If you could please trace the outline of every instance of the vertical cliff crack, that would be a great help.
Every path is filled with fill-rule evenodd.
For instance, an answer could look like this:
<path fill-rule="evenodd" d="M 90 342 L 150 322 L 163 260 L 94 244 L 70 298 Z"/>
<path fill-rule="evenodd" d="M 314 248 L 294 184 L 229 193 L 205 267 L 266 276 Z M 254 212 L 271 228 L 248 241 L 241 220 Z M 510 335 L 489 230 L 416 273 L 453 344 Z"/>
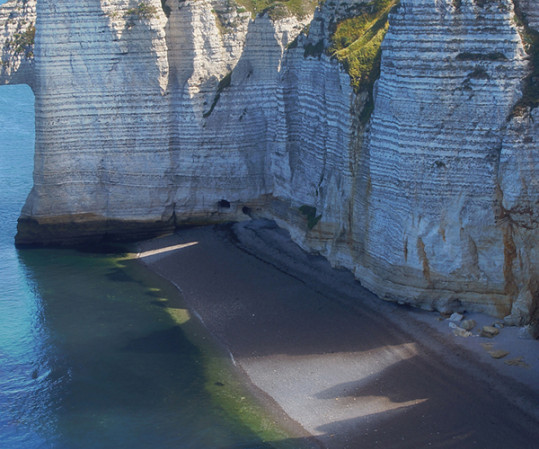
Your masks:
<path fill-rule="evenodd" d="M 167 18 L 169 18 L 172 10 L 170 6 L 167 5 L 167 0 L 161 0 L 161 3 L 163 11 L 165 14 Z"/>
<path fill-rule="evenodd" d="M 418 237 L 417 242 L 417 246 L 418 256 L 422 262 L 423 268 L 423 274 L 426 280 L 430 283 L 431 281 L 431 275 L 429 263 L 425 249 L 425 245 L 421 237 Z"/>
<path fill-rule="evenodd" d="M 219 81 L 214 99 L 210 108 L 207 112 L 203 114 L 203 117 L 206 118 L 210 116 L 219 101 L 222 92 L 227 88 L 231 86 L 232 71 L 227 74 Z"/>

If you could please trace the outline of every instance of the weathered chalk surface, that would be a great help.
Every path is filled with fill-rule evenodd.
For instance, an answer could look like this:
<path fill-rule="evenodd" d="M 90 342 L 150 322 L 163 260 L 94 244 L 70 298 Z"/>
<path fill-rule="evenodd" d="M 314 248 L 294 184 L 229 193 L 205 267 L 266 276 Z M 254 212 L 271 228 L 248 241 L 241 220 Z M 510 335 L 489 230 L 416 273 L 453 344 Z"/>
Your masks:
<path fill-rule="evenodd" d="M 358 118 L 365 105 L 365 93 L 354 94 L 346 70 L 326 53 L 335 23 L 355 13 L 358 0 L 327 2 L 310 16 L 262 15 L 253 20 L 249 12 L 222 0 L 175 1 L 146 0 L 135 6 L 128 0 L 13 0 L 0 7 L 0 27 L 5 39 L 20 43 L 36 20 L 35 44 L 3 46 L 0 83 L 26 82 L 33 87 L 36 97 L 36 148 L 34 186 L 21 213 L 17 244 L 68 244 L 104 238 L 140 238 L 186 224 L 207 223 L 261 216 L 275 219 L 303 248 L 321 253 L 335 266 L 348 267 L 367 288 L 386 299 L 449 311 L 476 310 L 503 317 L 511 324 L 527 324 L 539 308 L 539 182 L 539 110 L 517 106 L 533 81 L 527 36 L 539 25 L 534 1 L 493 0 L 402 0 L 389 17 L 389 30 L 382 44 L 381 74 L 374 88 L 374 110 L 367 124 Z"/>

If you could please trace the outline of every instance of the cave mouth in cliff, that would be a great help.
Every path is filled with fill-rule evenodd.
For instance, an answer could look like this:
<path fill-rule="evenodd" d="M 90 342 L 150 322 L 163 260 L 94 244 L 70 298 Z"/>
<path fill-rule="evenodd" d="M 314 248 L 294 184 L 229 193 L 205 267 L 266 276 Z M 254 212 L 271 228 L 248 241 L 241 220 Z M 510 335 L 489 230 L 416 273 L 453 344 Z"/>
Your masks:
<path fill-rule="evenodd" d="M 228 209 L 231 207 L 231 203 L 228 200 L 222 199 L 217 203 L 219 208 L 224 209 Z"/>

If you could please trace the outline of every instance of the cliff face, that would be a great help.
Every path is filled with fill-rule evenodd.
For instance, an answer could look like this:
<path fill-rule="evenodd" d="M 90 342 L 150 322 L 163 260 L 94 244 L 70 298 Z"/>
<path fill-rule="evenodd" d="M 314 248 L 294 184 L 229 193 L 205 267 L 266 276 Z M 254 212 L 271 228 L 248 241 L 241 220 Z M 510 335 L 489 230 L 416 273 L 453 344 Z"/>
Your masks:
<path fill-rule="evenodd" d="M 520 0 L 516 10 L 510 0 L 402 0 L 389 16 L 389 27 L 383 43 L 380 76 L 373 89 L 374 109 L 368 120 L 369 88 L 353 88 L 346 66 L 329 56 L 333 33 L 343 20 L 377 8 L 384 2 L 328 1 L 312 15 L 293 14 L 280 4 L 254 19 L 245 7 L 221 0 L 177 1 L 82 0 L 76 3 L 59 0 L 17 1 L 0 6 L 0 22 L 11 37 L 22 27 L 7 21 L 13 11 L 28 20 L 37 9 L 35 46 L 23 55 L 4 46 L 3 61 L 11 61 L 0 77 L 0 82 L 25 82 L 33 86 L 36 97 L 36 159 L 34 186 L 21 215 L 17 244 L 71 243 L 103 235 L 138 238 L 182 224 L 244 219 L 254 215 L 272 217 L 303 247 L 323 254 L 335 265 L 350 268 L 365 286 L 384 298 L 442 310 L 482 310 L 519 325 L 532 319 L 539 301 L 538 208 L 539 137 L 533 38 L 538 26 L 535 2 Z M 380 20 L 367 32 L 384 26 Z"/>
<path fill-rule="evenodd" d="M 384 56 L 368 143 L 370 158 L 369 232 L 365 239 L 365 254 L 358 273 L 368 287 L 381 295 L 434 307 L 457 307 L 462 303 L 502 316 L 511 313 L 512 297 L 520 290 L 517 279 L 528 255 L 518 254 L 514 242 L 515 234 L 525 230 L 506 213 L 504 193 L 513 184 L 503 163 L 508 117 L 521 94 L 520 86 L 526 70 L 525 54 L 520 37 L 512 22 L 513 11 L 509 2 L 440 2 L 403 0 L 391 20 L 391 26 L 382 47 Z M 520 172 L 532 187 L 534 177 L 527 178 L 538 166 L 527 157 L 513 173 Z M 520 183 L 517 203 L 526 205 L 538 199 L 536 194 Z M 535 223 L 529 231 L 537 237 Z"/>
<path fill-rule="evenodd" d="M 397 225 L 372 235 L 370 246 L 378 248 L 384 243 L 384 253 L 375 252 L 375 260 L 383 261 L 380 272 L 366 268 L 365 279 L 374 271 L 372 289 L 382 273 L 392 267 L 389 286 L 379 293 L 399 296 L 399 284 L 407 284 L 402 290 L 428 306 L 442 307 L 457 302 L 500 316 L 512 315 L 509 321 L 517 323 L 537 308 L 537 288 L 538 196 L 537 183 L 538 158 L 536 109 L 522 111 L 515 117 L 514 105 L 522 95 L 522 80 L 531 68 L 517 27 L 511 2 L 464 2 L 457 8 L 450 1 L 433 8 L 431 2 L 404 1 L 395 16 L 383 48 L 392 57 L 384 60 L 370 138 L 372 193 L 370 222 L 392 223 Z M 413 43 L 405 41 L 398 36 L 408 35 Z M 427 294 L 433 290 L 439 291 L 438 295 Z M 410 285 L 417 293 L 408 293 Z M 428 43 L 421 37 L 429 35 Z"/>
<path fill-rule="evenodd" d="M 93 233 L 107 221 L 130 220 L 143 222 L 160 220 L 167 194 L 164 173 L 167 168 L 169 116 L 170 105 L 167 98 L 168 68 L 164 28 L 166 20 L 159 4 L 159 13 L 146 14 L 131 7 L 129 1 L 101 2 L 89 0 L 77 2 L 52 0 L 37 2 L 34 88 L 36 104 L 36 150 L 33 188 L 23 210 L 21 220 L 28 219 L 28 239 L 44 238 L 45 243 L 58 225 L 66 232 L 72 222 L 73 232 L 66 233 L 67 240 L 80 234 Z M 33 232 L 37 223 L 42 224 L 42 231 Z"/>
<path fill-rule="evenodd" d="M 537 109 L 521 109 L 517 115 L 514 105 L 521 99 L 523 82 L 531 69 L 521 36 L 526 30 L 517 28 L 511 2 L 438 2 L 414 0 L 401 0 L 400 7 L 391 14 L 389 30 L 382 45 L 381 74 L 375 89 L 375 107 L 365 134 L 353 123 L 338 154 L 343 160 L 332 158 L 331 145 L 317 144 L 325 156 L 309 165 L 311 172 L 304 180 L 304 186 L 311 186 L 310 195 L 298 196 L 306 190 L 298 186 L 288 198 L 316 206 L 321 221 L 308 233 L 289 216 L 280 221 L 304 247 L 319 250 L 334 263 L 352 269 L 365 286 L 383 298 L 441 310 L 475 309 L 499 316 L 514 324 L 525 322 L 536 311 L 538 299 L 538 207 L 537 172 L 539 165 Z M 299 168 L 318 151 L 313 148 L 299 163 Z M 324 169 L 321 177 L 312 168 Z"/>

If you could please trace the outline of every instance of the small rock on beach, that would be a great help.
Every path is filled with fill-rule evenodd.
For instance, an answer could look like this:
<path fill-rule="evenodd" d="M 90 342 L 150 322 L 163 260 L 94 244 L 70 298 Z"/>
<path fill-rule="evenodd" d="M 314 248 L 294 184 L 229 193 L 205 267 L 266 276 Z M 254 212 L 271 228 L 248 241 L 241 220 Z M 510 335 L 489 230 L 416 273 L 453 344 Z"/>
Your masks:
<path fill-rule="evenodd" d="M 500 331 L 499 330 L 498 328 L 491 326 L 483 326 L 482 330 L 480 334 L 481 337 L 493 338 L 494 336 L 498 335 Z"/>
<path fill-rule="evenodd" d="M 507 365 L 512 366 L 516 366 L 528 368 L 530 367 L 530 365 L 524 361 L 523 357 L 518 357 L 513 359 L 507 360 L 504 363 Z"/>
<path fill-rule="evenodd" d="M 491 350 L 493 351 L 488 351 L 489 355 L 493 358 L 496 359 L 500 359 L 506 357 L 509 353 L 508 351 L 502 350 Z"/>
<path fill-rule="evenodd" d="M 456 336 L 465 337 L 463 338 L 469 337 L 472 335 L 471 332 L 468 331 L 457 326 L 458 327 L 453 328 L 453 334 Z"/>
<path fill-rule="evenodd" d="M 460 322 L 464 318 L 463 315 L 455 312 L 450 316 L 449 320 L 453 322 Z"/>
<path fill-rule="evenodd" d="M 466 319 L 468 320 L 464 320 L 459 324 L 461 325 L 459 326 L 468 331 L 471 331 L 476 325 L 476 324 L 475 320 L 471 319 Z"/>

